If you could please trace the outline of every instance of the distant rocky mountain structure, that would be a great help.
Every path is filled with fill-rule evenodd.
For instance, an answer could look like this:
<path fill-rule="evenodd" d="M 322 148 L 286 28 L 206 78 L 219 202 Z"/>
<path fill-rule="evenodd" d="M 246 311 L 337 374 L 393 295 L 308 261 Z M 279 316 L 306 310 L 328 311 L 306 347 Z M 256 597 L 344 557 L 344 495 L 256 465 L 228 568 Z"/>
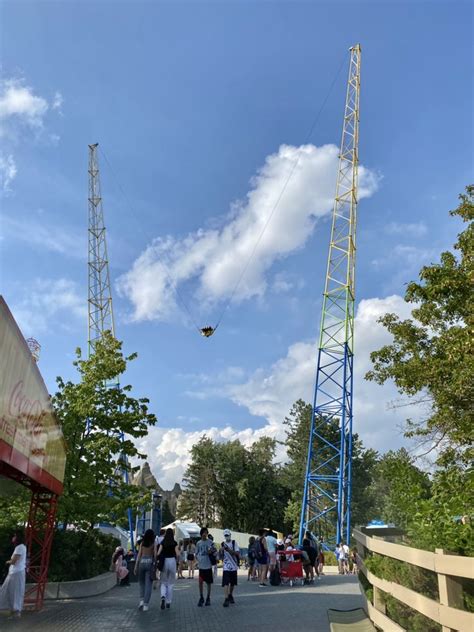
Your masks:
<path fill-rule="evenodd" d="M 180 485 L 176 483 L 171 491 L 164 490 L 159 484 L 152 472 L 149 464 L 146 461 L 133 478 L 131 482 L 135 485 L 152 490 L 156 490 L 163 495 L 163 507 L 167 502 L 170 513 L 175 517 L 176 515 L 178 499 L 182 492 Z"/>

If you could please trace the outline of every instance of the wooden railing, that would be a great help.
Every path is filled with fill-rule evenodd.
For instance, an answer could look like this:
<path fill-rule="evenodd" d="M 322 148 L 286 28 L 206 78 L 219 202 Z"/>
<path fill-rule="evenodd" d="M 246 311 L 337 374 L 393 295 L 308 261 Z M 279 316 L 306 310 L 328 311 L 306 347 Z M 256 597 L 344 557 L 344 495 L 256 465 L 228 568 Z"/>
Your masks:
<path fill-rule="evenodd" d="M 359 568 L 373 587 L 373 605 L 367 600 L 367 607 L 371 620 L 385 632 L 400 632 L 405 630 L 387 616 L 381 591 L 389 594 L 403 604 L 427 617 L 441 625 L 443 632 L 474 632 L 474 614 L 463 610 L 463 600 L 461 578 L 474 579 L 474 558 L 445 554 L 442 549 L 437 549 L 434 553 L 386 541 L 381 538 L 367 536 L 355 529 L 352 536 L 356 539 L 359 556 Z M 364 550 L 395 559 L 436 573 L 438 581 L 439 601 L 434 600 L 411 589 L 394 582 L 379 578 L 367 569 L 364 563 Z"/>

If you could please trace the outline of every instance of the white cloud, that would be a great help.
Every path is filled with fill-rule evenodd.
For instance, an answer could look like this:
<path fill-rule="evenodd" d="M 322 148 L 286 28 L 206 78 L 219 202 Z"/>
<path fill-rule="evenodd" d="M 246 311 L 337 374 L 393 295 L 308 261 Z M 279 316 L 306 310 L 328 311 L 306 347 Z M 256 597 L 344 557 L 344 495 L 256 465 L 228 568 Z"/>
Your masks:
<path fill-rule="evenodd" d="M 56 91 L 53 98 L 52 102 L 51 107 L 53 110 L 57 110 L 61 115 L 62 113 L 62 108 L 63 102 L 64 100 L 62 95 L 60 92 Z"/>
<path fill-rule="evenodd" d="M 35 93 L 33 88 L 25 84 L 22 79 L 12 78 L 0 80 L 0 136 L 5 150 L 10 154 L 6 157 L 0 158 L 0 190 L 9 191 L 9 186 L 18 171 L 13 156 L 10 152 L 20 141 L 33 135 L 37 140 L 41 137 L 44 129 L 44 122 L 49 110 L 54 110 L 61 115 L 62 95 L 56 92 L 50 105 L 47 99 Z M 50 143 L 54 145 L 58 143 L 60 137 L 56 134 L 50 134 L 48 138 Z"/>
<path fill-rule="evenodd" d="M 17 172 L 17 168 L 13 157 L 10 153 L 8 156 L 0 155 L 0 191 L 3 191 L 5 193 L 10 191 L 10 185 L 13 180 L 16 176 Z"/>
<path fill-rule="evenodd" d="M 118 280 L 118 292 L 130 299 L 134 307 L 133 320 L 169 319 L 177 309 L 173 283 L 179 286 L 184 283 L 194 282 L 197 286 L 194 292 L 194 302 L 201 305 L 229 298 L 246 265 L 245 275 L 232 298 L 236 301 L 262 296 L 267 288 L 267 272 L 275 261 L 302 247 L 312 233 L 318 219 L 329 214 L 332 210 L 339 149 L 334 145 L 315 146 L 309 145 L 298 147 L 282 145 L 276 153 L 267 157 L 265 163 L 251 180 L 251 188 L 245 199 L 232 204 L 230 213 L 220 228 L 201 229 L 181 239 L 170 236 L 156 239 L 135 261 L 130 271 Z M 378 180 L 374 173 L 361 166 L 359 170 L 360 184 L 360 198 L 370 196 L 376 189 Z M 255 245 L 297 160 L 296 167 L 275 212 L 254 252 Z"/>
<path fill-rule="evenodd" d="M 391 222 L 386 226 L 385 231 L 388 234 L 408 236 L 415 237 L 420 237 L 426 235 L 427 231 L 427 227 L 425 223 L 420 221 L 416 223 L 405 223 Z"/>
<path fill-rule="evenodd" d="M 39 220 L 32 216 L 27 219 L 15 218 L 3 214 L 2 221 L 2 232 L 4 236 L 13 239 L 24 242 L 32 246 L 45 250 L 79 258 L 85 258 L 87 249 L 85 236 L 77 234 L 72 227 L 68 230 L 54 225 L 52 222 L 46 223 L 46 220 Z"/>
<path fill-rule="evenodd" d="M 44 279 L 38 278 L 29 285 L 22 287 L 23 295 L 21 299 L 13 303 L 12 313 L 25 337 L 33 336 L 50 331 L 58 327 L 69 327 L 71 323 L 71 315 L 77 323 L 80 319 L 85 325 L 87 316 L 86 298 L 78 292 L 77 284 L 66 278 L 55 279 Z"/>
<path fill-rule="evenodd" d="M 237 404 L 246 408 L 252 415 L 263 417 L 265 421 L 260 428 L 235 429 L 228 423 L 222 428 L 214 427 L 186 433 L 182 428 L 152 429 L 147 437 L 141 444 L 160 483 L 170 489 L 175 482 L 180 481 L 189 459 L 189 449 L 205 434 L 218 441 L 240 439 L 245 445 L 249 445 L 263 436 L 270 436 L 282 440 L 285 436 L 283 420 L 296 400 L 301 398 L 310 403 L 313 399 L 316 364 L 316 342 L 302 341 L 290 346 L 286 356 L 276 361 L 272 366 L 258 369 L 245 383 L 229 383 L 219 389 L 220 397 L 225 394 Z M 364 380 L 364 375 L 371 367 L 369 353 L 390 341 L 390 336 L 382 326 L 375 321 L 386 312 L 394 312 L 402 318 L 410 317 L 411 308 L 398 294 L 383 298 L 362 299 L 358 305 L 355 322 L 354 405 L 354 431 L 360 435 L 366 447 L 372 447 L 381 451 L 398 447 L 404 443 L 400 427 L 407 416 L 415 417 L 418 411 L 415 407 L 393 410 L 389 404 L 399 397 L 393 384 L 389 383 L 382 387 Z M 214 394 L 212 376 L 203 378 L 200 392 L 210 396 Z M 281 447 L 277 459 L 285 458 Z"/>
<path fill-rule="evenodd" d="M 0 119 L 4 121 L 10 119 L 19 121 L 33 128 L 41 128 L 43 125 L 43 119 L 49 107 L 47 100 L 40 96 L 35 95 L 32 88 L 24 85 L 21 81 L 13 79 L 6 79 L 0 85 Z"/>

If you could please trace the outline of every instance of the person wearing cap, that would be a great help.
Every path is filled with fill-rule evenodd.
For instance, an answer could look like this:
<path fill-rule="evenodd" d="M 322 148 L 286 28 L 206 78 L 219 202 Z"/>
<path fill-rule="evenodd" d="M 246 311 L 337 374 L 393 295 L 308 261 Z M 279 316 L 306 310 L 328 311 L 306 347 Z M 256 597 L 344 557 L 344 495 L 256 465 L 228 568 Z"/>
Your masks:
<path fill-rule="evenodd" d="M 223 605 L 225 607 L 229 607 L 229 604 L 234 604 L 233 590 L 237 584 L 239 563 L 240 559 L 240 550 L 236 542 L 232 538 L 231 532 L 229 529 L 225 529 L 223 533 L 226 541 L 221 544 L 220 557 L 223 561 L 223 570 L 222 585 L 224 588 L 224 595 L 225 597 Z"/>

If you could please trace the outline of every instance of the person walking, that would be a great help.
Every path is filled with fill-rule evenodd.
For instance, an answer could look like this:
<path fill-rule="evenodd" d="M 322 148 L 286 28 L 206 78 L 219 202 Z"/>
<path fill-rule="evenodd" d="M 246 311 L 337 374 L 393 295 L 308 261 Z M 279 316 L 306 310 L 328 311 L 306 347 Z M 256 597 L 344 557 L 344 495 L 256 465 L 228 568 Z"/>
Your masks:
<path fill-rule="evenodd" d="M 358 551 L 356 547 L 354 547 L 351 552 L 352 572 L 354 575 L 358 574 Z"/>
<path fill-rule="evenodd" d="M 257 577 L 256 571 L 257 569 L 256 548 L 255 544 L 257 539 L 253 536 L 250 536 L 248 546 L 247 560 L 248 564 L 248 576 L 247 581 L 254 581 Z"/>
<path fill-rule="evenodd" d="M 318 578 L 321 579 L 321 576 L 324 575 L 323 569 L 324 569 L 325 560 L 324 549 L 324 541 L 322 537 L 323 536 L 320 536 L 318 544 Z"/>
<path fill-rule="evenodd" d="M 0 588 L 0 610 L 10 610 L 11 617 L 16 618 L 20 618 L 23 607 L 25 589 L 26 573 L 26 565 L 27 549 L 24 543 L 24 537 L 23 532 L 19 531 L 13 535 L 11 542 L 15 548 L 11 557 L 6 563 L 9 567 L 8 574 L 3 584 Z"/>
<path fill-rule="evenodd" d="M 177 543 L 174 538 L 174 534 L 172 529 L 168 528 L 165 533 L 164 537 L 158 549 L 157 556 L 158 560 L 163 559 L 162 569 L 160 573 L 161 605 L 161 609 L 170 608 L 172 600 L 173 588 L 176 578 L 177 562 L 179 558 L 179 548 Z"/>
<path fill-rule="evenodd" d="M 222 585 L 224 588 L 224 600 L 223 607 L 229 607 L 229 604 L 235 604 L 233 594 L 234 588 L 237 584 L 238 580 L 238 571 L 240 559 L 240 549 L 234 540 L 232 540 L 231 532 L 229 529 L 225 529 L 223 533 L 225 540 L 221 545 L 219 556 L 223 561 L 223 570 Z"/>
<path fill-rule="evenodd" d="M 275 570 L 276 564 L 276 553 L 277 541 L 276 534 L 270 530 L 265 537 L 267 545 L 268 556 L 269 570 L 270 574 Z"/>
<path fill-rule="evenodd" d="M 180 541 L 178 546 L 179 550 L 178 572 L 177 578 L 180 579 L 185 579 L 183 573 L 184 568 L 185 558 L 186 555 L 184 546 L 183 541 Z"/>
<path fill-rule="evenodd" d="M 214 543 L 208 539 L 208 529 L 204 526 L 200 531 L 201 538 L 198 542 L 195 549 L 199 567 L 199 589 L 200 597 L 198 603 L 198 607 L 207 606 L 211 605 L 210 597 L 213 580 L 212 562 L 217 553 Z M 207 586 L 207 592 L 206 599 L 204 602 L 203 587 L 204 582 Z"/>
<path fill-rule="evenodd" d="M 125 552 L 123 547 L 117 547 L 112 558 L 112 562 L 117 579 L 117 586 L 130 586 L 129 576 L 129 572 L 125 558 Z"/>
<path fill-rule="evenodd" d="M 188 578 L 194 579 L 194 572 L 196 561 L 196 546 L 191 539 L 187 547 L 187 555 L 186 557 L 188 565 Z"/>
<path fill-rule="evenodd" d="M 145 612 L 148 611 L 152 591 L 153 579 L 152 574 L 154 561 L 156 552 L 155 543 L 155 534 L 152 529 L 148 529 L 145 533 L 140 545 L 138 555 L 135 563 L 134 574 L 138 576 L 140 595 L 139 608 Z"/>
<path fill-rule="evenodd" d="M 260 580 L 259 587 L 267 587 L 266 580 L 268 565 L 268 552 L 266 540 L 265 536 L 266 534 L 266 530 L 262 528 L 259 532 L 259 536 L 256 542 L 256 549 L 257 561 L 259 565 L 259 575 Z"/>
<path fill-rule="evenodd" d="M 213 576 L 214 580 L 216 580 L 218 576 L 218 568 L 217 561 L 218 563 L 217 556 L 211 556 L 211 560 L 213 572 Z M 214 543 L 214 539 L 211 533 L 210 535 L 209 533 L 208 537 L 211 542 Z"/>

